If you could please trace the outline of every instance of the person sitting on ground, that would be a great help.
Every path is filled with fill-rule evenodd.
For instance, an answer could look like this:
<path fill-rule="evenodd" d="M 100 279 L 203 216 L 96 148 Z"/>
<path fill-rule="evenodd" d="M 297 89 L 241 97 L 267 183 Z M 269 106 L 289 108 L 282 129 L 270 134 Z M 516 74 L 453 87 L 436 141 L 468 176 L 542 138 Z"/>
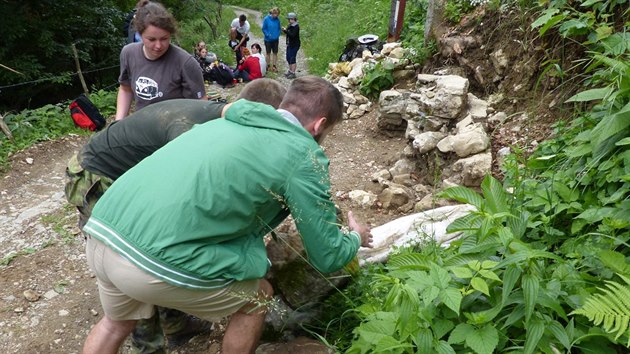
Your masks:
<path fill-rule="evenodd" d="M 273 7 L 263 21 L 262 30 L 264 37 L 264 43 L 266 51 L 265 58 L 266 56 L 266 61 L 270 66 L 269 71 L 278 72 L 277 66 L 279 39 L 281 32 L 281 25 L 279 17 L 280 11 L 277 7 Z"/>
<path fill-rule="evenodd" d="M 65 194 L 68 202 L 76 207 L 79 213 L 79 225 L 81 230 L 91 215 L 92 209 L 98 200 L 112 184 L 118 178 L 148 156 L 197 124 L 201 124 L 222 116 L 228 107 L 226 103 L 186 99 L 177 99 L 160 102 L 142 109 L 134 113 L 127 118 L 110 125 L 100 132 L 95 134 L 67 164 Z M 211 329 L 208 323 L 171 309 L 159 307 L 152 319 L 138 321 L 137 329 L 132 336 L 132 347 L 140 353 L 154 353 L 165 352 L 165 333 L 170 347 L 186 342 L 191 336 Z M 261 79 L 245 85 L 237 98 L 267 104 L 277 108 L 286 92 L 285 88 L 277 81 L 269 79 Z"/>
<path fill-rule="evenodd" d="M 261 53 L 262 48 L 261 47 L 258 43 L 253 43 L 251 46 L 251 56 L 257 58 L 258 58 L 260 66 L 261 74 L 263 77 L 266 76 L 267 64 L 267 62 L 265 58 Z"/>
<path fill-rule="evenodd" d="M 248 48 L 244 48 L 243 53 L 244 57 L 239 64 L 237 69 L 234 73 L 234 78 L 241 79 L 245 82 L 251 81 L 262 77 L 261 69 L 259 63 L 258 58 L 251 56 L 250 52 Z"/>
<path fill-rule="evenodd" d="M 200 53 L 202 49 L 207 49 L 206 44 L 204 41 L 199 41 L 195 46 L 193 52 L 194 52 L 193 55 L 197 61 L 199 61 Z"/>
<path fill-rule="evenodd" d="M 91 329 L 83 348 L 84 353 L 116 353 L 139 319 L 152 317 L 154 306 L 171 307 L 212 322 L 231 315 L 222 343 L 222 354 L 253 353 L 263 329 L 266 307 L 273 293 L 271 285 L 263 278 L 269 269 L 264 237 L 291 213 L 302 238 L 310 264 L 323 274 L 337 271 L 354 259 L 360 246 L 371 247 L 372 237 L 369 227 L 359 224 L 351 211 L 348 215 L 349 232 L 338 228 L 335 206 L 330 197 L 329 161 L 319 145 L 341 119 L 343 111 L 343 95 L 329 82 L 316 76 L 303 76 L 292 82 L 278 110 L 266 105 L 239 99 L 226 110 L 224 119 L 217 119 L 198 126 L 166 145 L 119 178 L 98 201 L 84 229 L 88 234 L 86 256 L 90 268 L 96 275 L 104 317 Z"/>
<path fill-rule="evenodd" d="M 242 14 L 237 18 L 236 18 L 231 22 L 230 35 L 230 46 L 235 53 L 236 57 L 236 62 L 239 63 L 242 58 L 242 50 L 247 48 L 247 42 L 249 39 L 250 25 L 247 19 L 246 15 Z"/>
<path fill-rule="evenodd" d="M 208 53 L 208 51 L 205 47 L 200 50 L 199 54 L 198 61 L 202 70 L 204 80 L 210 80 L 210 75 L 212 67 L 213 64 L 216 59 L 216 56 L 214 56 L 214 60 Z"/>

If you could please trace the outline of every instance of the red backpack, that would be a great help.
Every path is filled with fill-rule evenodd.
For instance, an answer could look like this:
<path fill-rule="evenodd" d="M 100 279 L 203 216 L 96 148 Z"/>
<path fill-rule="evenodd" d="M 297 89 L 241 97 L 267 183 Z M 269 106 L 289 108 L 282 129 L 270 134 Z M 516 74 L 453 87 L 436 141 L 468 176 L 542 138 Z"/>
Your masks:
<path fill-rule="evenodd" d="M 106 120 L 100 113 L 97 108 L 84 93 L 79 96 L 79 97 L 72 101 L 69 107 L 71 116 L 75 124 L 79 127 L 93 131 L 102 129 L 106 124 Z"/>

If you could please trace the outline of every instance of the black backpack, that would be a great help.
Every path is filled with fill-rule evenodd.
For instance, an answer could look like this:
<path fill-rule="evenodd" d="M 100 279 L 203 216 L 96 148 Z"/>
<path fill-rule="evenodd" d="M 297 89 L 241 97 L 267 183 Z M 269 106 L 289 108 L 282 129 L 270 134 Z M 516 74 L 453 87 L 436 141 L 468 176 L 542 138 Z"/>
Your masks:
<path fill-rule="evenodd" d="M 218 65 L 213 65 L 212 69 L 210 70 L 209 77 L 211 80 L 216 82 L 220 85 L 225 86 L 231 84 L 233 81 L 233 75 L 231 69 L 223 63 L 218 63 Z"/>

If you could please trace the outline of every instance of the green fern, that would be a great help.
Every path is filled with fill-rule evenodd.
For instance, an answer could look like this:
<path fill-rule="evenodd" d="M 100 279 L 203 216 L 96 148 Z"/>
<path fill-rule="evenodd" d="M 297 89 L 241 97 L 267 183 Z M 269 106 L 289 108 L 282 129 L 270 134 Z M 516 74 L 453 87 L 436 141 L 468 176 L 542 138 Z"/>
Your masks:
<path fill-rule="evenodd" d="M 582 308 L 575 310 L 570 314 L 582 315 L 586 317 L 597 326 L 602 325 L 603 329 L 610 333 L 616 333 L 615 340 L 625 333 L 629 332 L 630 328 L 630 279 L 622 275 L 619 276 L 628 284 L 625 286 L 616 282 L 610 281 L 606 281 L 606 288 L 600 288 L 601 293 L 595 294 L 588 298 Z"/>

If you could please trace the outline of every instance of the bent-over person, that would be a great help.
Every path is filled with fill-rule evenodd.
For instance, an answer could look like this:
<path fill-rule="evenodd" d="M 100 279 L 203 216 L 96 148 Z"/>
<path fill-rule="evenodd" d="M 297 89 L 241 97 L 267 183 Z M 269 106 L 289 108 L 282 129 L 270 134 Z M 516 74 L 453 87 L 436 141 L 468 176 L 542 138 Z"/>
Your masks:
<path fill-rule="evenodd" d="M 263 328 L 266 302 L 273 295 L 271 285 L 263 279 L 269 268 L 263 237 L 291 213 L 302 238 L 309 262 L 319 271 L 327 273 L 339 270 L 354 258 L 360 246 L 371 246 L 370 228 L 357 223 L 351 211 L 348 215 L 349 231 L 345 232 L 338 227 L 335 207 L 330 197 L 329 162 L 319 144 L 342 118 L 343 96 L 330 82 L 314 76 L 304 76 L 293 81 L 278 110 L 266 105 L 239 99 L 226 110 L 224 119 L 217 119 L 196 127 L 160 149 L 118 179 L 100 199 L 84 229 L 89 235 L 86 248 L 87 261 L 97 278 L 101 302 L 105 315 L 91 331 L 84 346 L 84 353 L 115 353 L 138 320 L 153 316 L 154 305 L 177 309 L 211 322 L 230 315 L 222 346 L 222 353 L 253 353 Z"/>
<path fill-rule="evenodd" d="M 160 102 L 146 107 L 134 113 L 124 120 L 114 122 L 105 129 L 91 137 L 88 143 L 70 160 L 66 171 L 67 179 L 65 190 L 67 200 L 79 210 L 79 225 L 82 229 L 91 214 L 92 208 L 112 183 L 128 170 L 169 142 L 190 129 L 196 124 L 201 124 L 222 116 L 227 104 L 218 102 L 189 99 L 176 99 Z M 156 353 L 165 351 L 165 334 L 168 340 L 169 347 L 177 346 L 198 333 L 208 331 L 211 327 L 209 323 L 168 308 L 159 307 L 153 318 L 139 321 L 132 335 L 132 347 L 140 353 Z M 277 108 L 287 90 L 277 80 L 261 79 L 246 85 L 237 98 L 257 102 L 265 103 Z"/>

